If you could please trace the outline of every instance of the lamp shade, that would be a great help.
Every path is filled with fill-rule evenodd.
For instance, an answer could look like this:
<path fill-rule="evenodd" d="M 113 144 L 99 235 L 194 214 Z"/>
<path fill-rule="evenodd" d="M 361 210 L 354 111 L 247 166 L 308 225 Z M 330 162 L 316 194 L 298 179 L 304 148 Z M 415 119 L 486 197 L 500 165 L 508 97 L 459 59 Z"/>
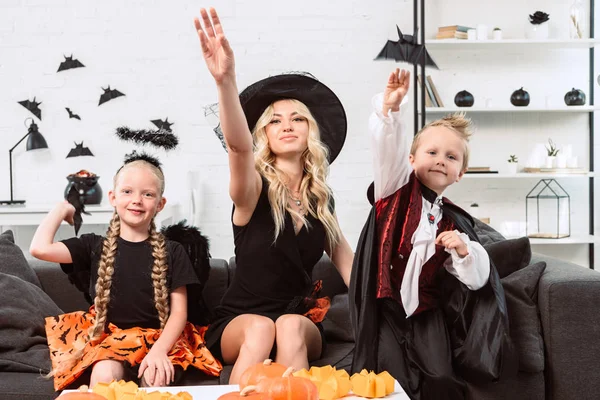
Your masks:
<path fill-rule="evenodd" d="M 26 147 L 27 151 L 39 149 L 43 149 L 48 148 L 47 142 L 40 132 L 39 132 L 37 124 L 36 125 L 33 121 L 29 127 L 29 134 Z"/>

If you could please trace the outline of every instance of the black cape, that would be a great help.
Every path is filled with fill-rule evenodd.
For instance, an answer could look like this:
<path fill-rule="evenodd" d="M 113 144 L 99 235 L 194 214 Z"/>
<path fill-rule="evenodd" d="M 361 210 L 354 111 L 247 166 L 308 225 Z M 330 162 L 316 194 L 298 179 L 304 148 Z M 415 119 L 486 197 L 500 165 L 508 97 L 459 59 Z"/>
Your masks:
<path fill-rule="evenodd" d="M 474 383 L 494 381 L 517 372 L 518 360 L 514 347 L 509 335 L 509 325 L 504 291 L 495 267 L 490 259 L 490 277 L 485 286 L 474 292 L 444 270 L 449 276 L 444 280 L 443 297 L 440 303 L 444 313 L 451 341 L 453 362 L 457 374 L 468 382 Z M 359 372 L 363 369 L 378 371 L 378 329 L 379 325 L 377 292 L 378 258 L 377 247 L 376 210 L 373 206 L 359 238 L 353 264 L 349 289 L 349 297 L 351 318 L 356 344 L 351 372 Z M 479 242 L 472 217 L 460 208 L 450 203 L 444 203 L 443 211 L 454 223 L 456 229 L 467 234 L 471 240 Z"/>

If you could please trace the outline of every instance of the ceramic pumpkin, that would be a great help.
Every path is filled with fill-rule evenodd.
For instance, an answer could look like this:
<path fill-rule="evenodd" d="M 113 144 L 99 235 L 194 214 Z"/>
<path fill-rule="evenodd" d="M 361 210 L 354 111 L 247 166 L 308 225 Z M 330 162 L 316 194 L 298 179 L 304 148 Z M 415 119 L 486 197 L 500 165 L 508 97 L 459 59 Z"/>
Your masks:
<path fill-rule="evenodd" d="M 256 364 L 246 369 L 240 378 L 239 385 L 241 391 L 246 387 L 251 385 L 255 385 L 265 378 L 281 377 L 286 370 L 286 367 L 280 364 L 276 363 L 269 359 L 267 359 L 262 363 Z"/>
<path fill-rule="evenodd" d="M 73 400 L 106 400 L 106 398 L 98 394 L 88 391 L 88 386 L 84 385 L 79 388 L 78 392 L 72 392 L 62 395 L 60 399 Z"/>
<path fill-rule="evenodd" d="M 315 384 L 309 379 L 297 377 L 291 375 L 293 368 L 291 367 L 284 372 L 283 376 L 276 378 L 267 378 L 260 381 L 256 386 L 256 391 L 265 394 L 272 400 L 319 400 L 319 395 L 318 390 Z"/>
<path fill-rule="evenodd" d="M 336 370 L 336 368 L 331 366 L 325 366 L 321 367 L 311 367 L 309 371 L 303 369 L 292 374 L 295 376 L 310 379 L 317 387 L 319 395 L 319 399 L 324 400 L 334 400 L 345 396 L 349 393 L 351 386 L 349 375 L 345 370 Z"/>
<path fill-rule="evenodd" d="M 386 371 L 376 374 L 363 369 L 360 373 L 356 373 L 350 378 L 352 386 L 353 393 L 359 396 L 371 398 L 378 398 L 387 396 L 389 394 L 394 392 L 394 378 Z"/>
<path fill-rule="evenodd" d="M 271 400 L 270 397 L 262 393 L 256 392 L 256 387 L 252 386 L 248 386 L 241 391 L 231 392 L 222 395 L 216 400 L 238 400 L 242 399 L 247 400 Z"/>

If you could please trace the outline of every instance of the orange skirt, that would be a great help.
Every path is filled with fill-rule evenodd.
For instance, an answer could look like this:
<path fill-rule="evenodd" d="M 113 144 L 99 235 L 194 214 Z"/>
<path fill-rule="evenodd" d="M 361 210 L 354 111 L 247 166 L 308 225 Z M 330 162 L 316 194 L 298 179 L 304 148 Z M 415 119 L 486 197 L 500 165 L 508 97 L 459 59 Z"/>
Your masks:
<path fill-rule="evenodd" d="M 88 330 L 94 325 L 95 313 L 93 305 L 88 312 L 80 311 L 46 318 L 45 326 L 54 376 L 54 390 L 62 390 L 76 380 L 86 369 L 97 361 L 110 359 L 120 361 L 126 361 L 132 366 L 139 365 L 162 332 L 158 329 L 148 329 L 140 328 L 120 329 L 112 324 L 108 324 L 108 333 L 104 333 L 97 341 L 85 343 Z M 195 326 L 188 322 L 179 338 L 168 355 L 173 365 L 179 365 L 185 370 L 190 365 L 212 376 L 219 376 L 222 369 L 221 363 L 215 359 L 205 345 L 204 337 L 207 327 Z M 83 354 L 75 360 L 72 355 L 83 347 Z"/>

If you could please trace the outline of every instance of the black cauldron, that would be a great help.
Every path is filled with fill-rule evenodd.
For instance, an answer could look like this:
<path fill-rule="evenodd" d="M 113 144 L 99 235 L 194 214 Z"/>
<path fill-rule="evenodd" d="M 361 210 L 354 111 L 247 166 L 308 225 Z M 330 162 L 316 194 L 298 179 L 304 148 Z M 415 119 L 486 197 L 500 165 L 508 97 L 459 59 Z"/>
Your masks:
<path fill-rule="evenodd" d="M 82 177 L 74 175 L 67 176 L 68 184 L 65 189 L 64 196 L 66 199 L 71 187 L 74 186 L 77 190 L 84 204 L 100 204 L 102 199 L 102 190 L 98 182 L 99 176 Z"/>

